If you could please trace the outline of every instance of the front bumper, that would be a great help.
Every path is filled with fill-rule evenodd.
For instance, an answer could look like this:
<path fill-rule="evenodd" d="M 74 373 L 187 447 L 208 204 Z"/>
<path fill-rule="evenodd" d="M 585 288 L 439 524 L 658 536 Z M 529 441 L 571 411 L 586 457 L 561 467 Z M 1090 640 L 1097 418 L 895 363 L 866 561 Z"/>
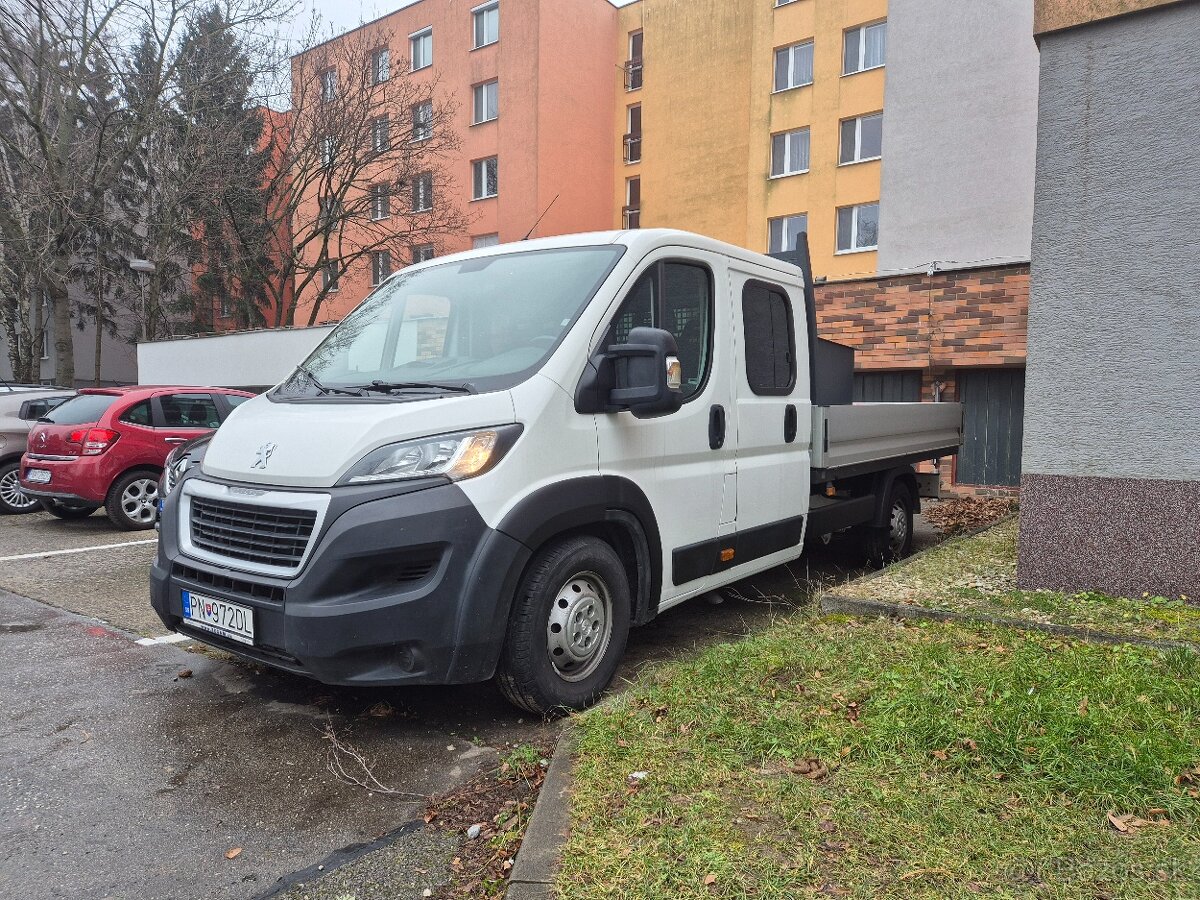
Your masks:
<path fill-rule="evenodd" d="M 151 570 L 151 602 L 165 626 L 232 653 L 331 684 L 366 685 L 465 683 L 485 680 L 493 675 L 504 638 L 512 595 L 530 552 L 524 545 L 488 527 L 460 488 L 439 479 L 432 483 L 332 490 L 333 500 L 300 573 L 290 578 L 269 577 L 187 557 L 179 548 L 179 487 L 164 502 L 158 554 Z M 251 647 L 191 628 L 182 619 L 181 592 L 187 590 L 254 608 L 255 645 Z"/>

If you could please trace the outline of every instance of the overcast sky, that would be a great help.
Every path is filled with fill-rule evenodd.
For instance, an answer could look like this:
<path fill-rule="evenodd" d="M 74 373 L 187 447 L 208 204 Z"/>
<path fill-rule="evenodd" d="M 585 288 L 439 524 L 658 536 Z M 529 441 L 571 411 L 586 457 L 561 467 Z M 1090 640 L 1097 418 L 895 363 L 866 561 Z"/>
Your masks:
<path fill-rule="evenodd" d="M 293 22 L 300 26 L 306 25 L 314 11 L 319 13 L 325 23 L 322 32 L 328 36 L 343 32 L 364 22 L 370 21 L 419 1 L 414 0 L 345 0 L 300 0 L 304 13 L 293 18 Z M 636 0 L 609 0 L 617 6 L 623 6 Z M 550 0 L 550 2 L 561 2 L 561 0 Z"/>

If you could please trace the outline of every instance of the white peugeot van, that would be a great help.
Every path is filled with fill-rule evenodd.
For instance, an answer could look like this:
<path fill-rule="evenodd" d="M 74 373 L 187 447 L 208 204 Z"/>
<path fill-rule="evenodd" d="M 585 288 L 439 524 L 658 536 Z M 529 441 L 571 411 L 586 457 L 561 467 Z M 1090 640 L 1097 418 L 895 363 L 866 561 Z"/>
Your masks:
<path fill-rule="evenodd" d="M 689 233 L 649 230 L 562 237 L 482 249 L 413 266 L 394 275 L 363 301 L 281 385 L 236 409 L 212 439 L 169 461 L 158 552 L 151 574 L 153 604 L 166 626 L 247 658 L 335 685 L 382 685 L 477 682 L 494 677 L 514 704 L 541 713 L 584 707 L 598 698 L 617 670 L 629 630 L 679 602 L 798 557 L 804 537 L 853 528 L 881 560 L 908 552 L 919 488 L 911 463 L 955 453 L 962 437 L 958 404 L 850 404 L 847 356 L 835 354 L 823 374 L 809 279 L 802 268 Z M 814 405 L 822 381 L 842 395 Z"/>

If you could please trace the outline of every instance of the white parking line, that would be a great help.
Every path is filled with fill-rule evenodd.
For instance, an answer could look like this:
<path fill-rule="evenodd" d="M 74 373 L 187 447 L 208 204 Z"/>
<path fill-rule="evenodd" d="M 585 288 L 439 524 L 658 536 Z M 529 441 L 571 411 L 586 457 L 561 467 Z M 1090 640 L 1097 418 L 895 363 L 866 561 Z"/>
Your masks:
<path fill-rule="evenodd" d="M 158 538 L 148 539 L 110 544 L 22 554 L 0 557 L 0 562 L 45 558 L 59 555 L 80 553 L 156 543 Z"/>
<path fill-rule="evenodd" d="M 178 643 L 190 640 L 188 636 L 176 632 L 153 638 L 146 638 L 138 639 L 136 643 L 143 646 L 149 646 L 163 644 L 171 644 Z"/>

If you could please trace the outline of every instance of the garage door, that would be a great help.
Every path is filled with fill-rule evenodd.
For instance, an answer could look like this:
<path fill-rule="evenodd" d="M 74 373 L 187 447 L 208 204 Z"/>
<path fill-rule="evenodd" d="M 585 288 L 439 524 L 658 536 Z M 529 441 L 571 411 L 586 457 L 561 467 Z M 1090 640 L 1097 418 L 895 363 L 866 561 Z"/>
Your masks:
<path fill-rule="evenodd" d="M 898 372 L 857 372 L 854 377 L 854 402 L 916 402 L 920 400 L 921 382 L 921 371 L 900 371 Z"/>
<path fill-rule="evenodd" d="M 957 376 L 959 396 L 964 406 L 964 444 L 958 458 L 956 479 L 959 483 L 986 486 L 1018 485 L 1020 478 L 1025 373 L 1023 369 L 959 370 Z"/>

